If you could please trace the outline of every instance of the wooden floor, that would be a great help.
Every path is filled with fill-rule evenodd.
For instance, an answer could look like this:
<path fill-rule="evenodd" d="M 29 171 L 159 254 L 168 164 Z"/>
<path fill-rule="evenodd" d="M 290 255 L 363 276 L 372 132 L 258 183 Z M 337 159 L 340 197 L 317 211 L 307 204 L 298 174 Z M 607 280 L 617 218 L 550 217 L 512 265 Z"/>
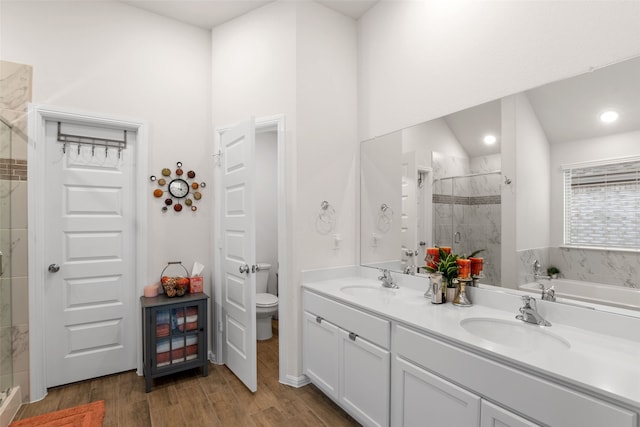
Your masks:
<path fill-rule="evenodd" d="M 274 339 L 258 342 L 258 391 L 252 394 L 225 366 L 210 364 L 208 377 L 203 377 L 195 370 L 156 379 L 152 391 L 145 394 L 145 380 L 132 371 L 49 389 L 47 397 L 39 402 L 23 405 L 16 415 L 16 420 L 104 399 L 106 404 L 104 427 L 169 426 L 173 427 L 228 426 L 256 427 L 263 426 L 358 426 L 359 424 L 337 406 L 313 385 L 295 388 L 278 383 L 278 350 L 277 321 L 274 321 Z"/>

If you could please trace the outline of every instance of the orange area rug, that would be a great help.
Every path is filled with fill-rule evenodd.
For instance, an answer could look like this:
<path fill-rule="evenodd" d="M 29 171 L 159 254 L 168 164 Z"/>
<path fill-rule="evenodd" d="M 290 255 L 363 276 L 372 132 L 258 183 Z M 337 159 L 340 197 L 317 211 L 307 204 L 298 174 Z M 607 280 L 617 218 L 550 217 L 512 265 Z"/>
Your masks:
<path fill-rule="evenodd" d="M 102 427 L 105 410 L 105 404 L 103 399 L 95 402 L 53 412 L 25 419 L 11 423 L 8 427 L 98 427 Z"/>

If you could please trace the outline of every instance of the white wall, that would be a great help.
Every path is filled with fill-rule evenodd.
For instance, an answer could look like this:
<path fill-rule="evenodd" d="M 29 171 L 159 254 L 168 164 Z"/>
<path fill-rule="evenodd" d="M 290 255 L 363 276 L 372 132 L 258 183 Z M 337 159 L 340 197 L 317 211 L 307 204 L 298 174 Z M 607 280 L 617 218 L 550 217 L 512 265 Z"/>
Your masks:
<path fill-rule="evenodd" d="M 361 154 L 361 216 L 361 263 L 366 264 L 375 264 L 387 261 L 399 261 L 401 253 L 401 224 L 402 148 L 402 135 L 399 131 L 363 143 Z M 386 204 L 393 212 L 393 217 L 381 215 L 381 204 Z"/>
<path fill-rule="evenodd" d="M 518 281 L 518 258 L 516 252 L 523 249 L 548 247 L 549 243 L 550 211 L 550 151 L 549 144 L 536 116 L 525 94 L 521 93 L 516 95 L 505 97 L 502 101 L 502 174 L 512 180 L 511 184 L 502 186 L 501 199 L 502 234 L 501 238 L 502 278 L 502 287 L 516 288 Z"/>
<path fill-rule="evenodd" d="M 314 2 L 301 2 L 298 6 L 297 35 L 297 109 L 298 119 L 297 152 L 299 217 L 302 221 L 299 238 L 301 253 L 300 266 L 303 270 L 334 266 L 352 265 L 358 261 L 353 230 L 358 217 L 356 192 L 357 178 L 359 174 L 357 134 L 357 56 L 356 27 L 354 21 Z M 327 200 L 336 210 L 337 221 L 334 233 L 340 234 L 343 240 L 339 250 L 333 250 L 332 235 L 319 235 L 314 225 L 322 200 Z"/>
<path fill-rule="evenodd" d="M 0 59 L 33 65 L 33 103 L 145 121 L 148 125 L 149 157 L 149 174 L 159 175 L 163 167 L 174 168 L 177 161 L 182 161 L 186 170 L 193 169 L 201 181 L 212 183 L 211 159 L 201 154 L 208 152 L 212 134 L 210 126 L 210 39 L 209 32 L 146 12 L 119 2 L 2 1 L 0 8 Z M 147 282 L 134 284 L 141 295 L 143 286 L 157 281 L 167 261 L 182 260 L 188 269 L 195 259 L 206 265 L 205 276 L 210 279 L 210 243 L 201 237 L 209 235 L 211 192 L 205 188 L 197 212 L 184 211 L 180 214 L 160 212 L 162 200 L 152 197 L 153 183 L 147 180 L 148 190 L 142 195 L 148 202 L 148 217 L 141 219 L 149 225 Z M 14 306 L 12 310 L 28 312 L 27 300 L 24 306 Z M 23 397 L 28 398 L 28 384 L 22 383 Z M 133 154 L 124 151 L 125 158 Z"/>
<path fill-rule="evenodd" d="M 568 164 L 632 156 L 640 156 L 640 131 L 618 134 L 612 136 L 566 142 L 551 145 L 550 158 L 551 213 L 550 238 L 550 246 L 557 247 L 563 245 L 564 215 L 564 177 L 561 165 Z"/>
<path fill-rule="evenodd" d="M 185 170 L 194 170 L 202 181 L 211 182 L 211 160 L 201 154 L 207 150 L 211 140 L 209 96 L 210 78 L 210 40 L 208 32 L 116 2 L 70 2 L 48 1 L 10 2 L 2 1 L 0 44 L 2 59 L 33 65 L 33 102 L 147 121 L 149 126 L 149 173 L 159 175 L 163 167 L 175 168 L 176 161 L 183 162 Z M 197 212 L 165 213 L 160 211 L 162 201 L 152 197 L 153 184 L 149 182 L 148 193 L 141 196 L 148 198 L 149 255 L 148 282 L 158 281 L 160 273 L 167 261 L 180 260 L 190 269 L 194 259 L 207 265 L 206 275 L 210 277 L 209 244 L 199 236 L 208 235 L 209 227 L 211 192 L 205 189 Z M 137 284 L 140 289 L 148 283 Z"/>
<path fill-rule="evenodd" d="M 516 191 L 516 225 L 517 229 L 516 242 L 516 252 L 523 249 L 549 247 L 550 209 L 550 148 L 544 132 L 525 93 L 521 93 L 514 96 L 516 101 L 516 114 L 515 118 L 516 134 L 516 174 L 511 185 L 515 185 Z"/>
<path fill-rule="evenodd" d="M 382 0 L 359 20 L 359 138 L 364 140 L 543 84 L 585 72 L 590 69 L 640 54 L 640 2 L 628 1 L 474 1 L 470 0 L 442 1 L 435 0 L 407 1 Z"/>
<path fill-rule="evenodd" d="M 296 229 L 294 225 L 296 208 L 295 198 L 296 184 L 296 40 L 296 9 L 294 3 L 274 2 L 213 29 L 211 34 L 212 46 L 211 54 L 212 82 L 212 115 L 214 128 L 226 126 L 249 119 L 281 114 L 285 115 L 286 183 L 285 193 L 278 196 L 287 198 L 287 208 L 285 214 L 288 220 L 286 256 L 290 261 L 294 255 L 293 246 Z M 282 267 L 279 273 L 281 292 L 283 287 L 292 288 L 291 281 L 295 271 L 294 261 L 287 263 L 280 260 Z M 279 304 L 281 319 L 293 318 L 297 303 L 291 300 L 287 302 L 282 298 Z M 297 348 L 289 348 L 288 352 L 281 356 L 285 358 L 285 366 L 289 359 L 297 360 Z M 280 329 L 280 340 L 296 339 L 294 333 L 287 333 L 285 327 Z M 220 302 L 213 300 L 214 316 L 221 316 Z M 220 352 L 214 340 L 214 351 L 219 358 Z M 214 283 L 214 287 L 219 287 L 221 283 Z"/>
<path fill-rule="evenodd" d="M 422 154 L 424 160 L 427 166 L 431 166 L 431 153 L 435 152 L 452 157 L 467 158 L 468 155 L 451 130 L 444 119 L 440 118 L 439 119 L 431 120 L 402 130 L 403 151 L 407 152 L 413 150 Z"/>
<path fill-rule="evenodd" d="M 296 378 L 301 375 L 300 287 L 302 270 L 352 264 L 356 263 L 355 225 L 357 208 L 356 179 L 359 166 L 357 162 L 356 29 L 354 21 L 313 2 L 299 2 L 277 1 L 213 29 L 212 34 L 212 107 L 215 126 L 223 126 L 246 119 L 251 116 L 259 117 L 282 113 L 286 118 L 286 197 L 288 282 L 283 281 L 284 272 L 280 272 L 280 292 L 286 286 L 287 298 L 280 302 L 281 317 L 280 338 L 284 342 L 283 375 Z M 327 235 L 319 234 L 314 227 L 322 200 L 327 200 L 336 211 L 336 229 Z M 340 250 L 333 250 L 331 234 L 340 234 L 342 241 Z"/>

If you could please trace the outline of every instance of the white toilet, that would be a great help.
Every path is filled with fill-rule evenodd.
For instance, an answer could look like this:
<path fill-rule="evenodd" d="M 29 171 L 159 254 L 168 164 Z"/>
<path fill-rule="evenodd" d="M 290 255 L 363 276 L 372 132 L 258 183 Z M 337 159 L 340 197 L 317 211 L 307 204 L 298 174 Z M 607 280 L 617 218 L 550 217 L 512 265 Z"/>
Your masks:
<path fill-rule="evenodd" d="M 267 340 L 272 338 L 272 316 L 278 312 L 278 297 L 267 292 L 267 288 L 269 273 L 271 265 L 266 263 L 257 263 L 258 269 L 256 275 L 256 336 L 257 340 Z"/>

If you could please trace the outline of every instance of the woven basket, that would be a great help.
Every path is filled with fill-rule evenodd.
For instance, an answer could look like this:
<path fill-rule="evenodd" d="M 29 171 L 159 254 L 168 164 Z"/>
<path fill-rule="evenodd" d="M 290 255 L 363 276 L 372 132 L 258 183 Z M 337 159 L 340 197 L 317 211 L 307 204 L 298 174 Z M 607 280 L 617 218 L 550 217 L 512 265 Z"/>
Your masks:
<path fill-rule="evenodd" d="M 164 269 L 162 270 L 160 282 L 167 297 L 180 297 L 188 292 L 189 285 L 188 270 L 182 265 L 180 261 L 176 262 L 168 262 Z"/>

